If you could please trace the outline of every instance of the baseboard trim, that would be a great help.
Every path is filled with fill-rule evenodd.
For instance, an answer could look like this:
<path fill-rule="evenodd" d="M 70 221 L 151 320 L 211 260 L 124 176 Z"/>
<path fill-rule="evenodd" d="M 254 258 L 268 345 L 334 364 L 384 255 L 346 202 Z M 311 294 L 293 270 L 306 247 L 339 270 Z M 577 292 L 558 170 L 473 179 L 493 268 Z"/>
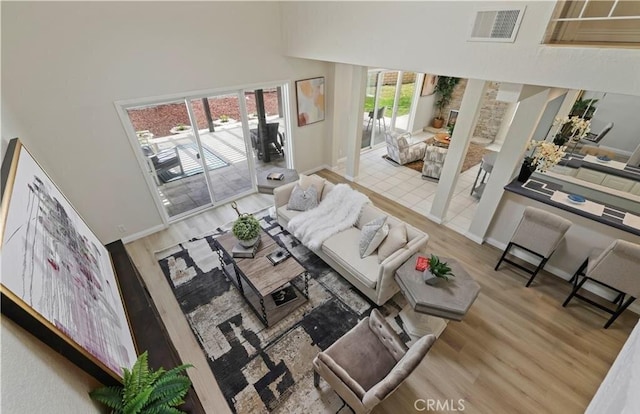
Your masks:
<path fill-rule="evenodd" d="M 168 228 L 168 225 L 160 224 L 128 236 L 126 236 L 121 239 L 123 244 L 126 244 L 142 238 L 150 235 L 157 232 Z"/>
<path fill-rule="evenodd" d="M 594 283 L 587 282 L 584 286 L 585 289 L 595 294 L 608 300 L 614 300 L 615 295 Z M 512 249 L 510 253 L 528 263 L 535 265 L 538 263 L 540 259 L 519 249 L 517 250 Z M 546 265 L 544 269 L 555 276 L 559 277 L 568 282 L 574 275 L 554 266 Z M 485 242 L 501 250 L 506 248 L 507 244 L 492 238 L 488 238 Z M 640 303 L 635 302 L 627 308 L 640 316 Z"/>
<path fill-rule="evenodd" d="M 443 224 L 443 219 L 440 218 L 430 213 L 426 213 L 425 216 L 426 217 L 437 224 Z"/>
<path fill-rule="evenodd" d="M 309 175 L 317 172 L 324 169 L 332 170 L 332 168 L 330 165 L 326 164 L 322 164 L 322 165 L 313 168 L 302 172 L 302 174 L 307 175 Z"/>
<path fill-rule="evenodd" d="M 469 239 L 480 245 L 484 243 L 484 239 L 483 238 L 469 232 L 467 232 L 463 235 Z"/>

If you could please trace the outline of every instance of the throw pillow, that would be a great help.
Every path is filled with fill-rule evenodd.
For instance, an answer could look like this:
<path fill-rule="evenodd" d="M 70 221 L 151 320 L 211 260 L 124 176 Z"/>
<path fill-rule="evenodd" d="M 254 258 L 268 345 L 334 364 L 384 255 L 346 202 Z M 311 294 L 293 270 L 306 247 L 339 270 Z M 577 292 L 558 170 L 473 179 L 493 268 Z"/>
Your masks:
<path fill-rule="evenodd" d="M 399 250 L 404 247 L 407 243 L 407 231 L 405 223 L 402 223 L 392 226 L 387 237 L 381 244 L 378 249 L 378 259 L 379 263 L 381 263 L 395 252 Z"/>
<path fill-rule="evenodd" d="M 389 232 L 389 227 L 386 223 L 387 217 L 383 216 L 364 225 L 362 229 L 359 244 L 360 257 L 363 258 L 372 254 L 382 242 Z"/>
<path fill-rule="evenodd" d="M 287 207 L 289 210 L 302 211 L 306 211 L 313 208 L 317 207 L 318 203 L 317 194 L 316 188 L 312 186 L 305 190 L 302 189 L 299 184 L 296 184 L 291 194 Z"/>
<path fill-rule="evenodd" d="M 317 176 L 307 176 L 300 173 L 299 185 L 303 190 L 307 190 L 311 186 L 315 187 L 317 195 L 317 201 L 320 202 L 321 197 L 322 193 L 325 183 L 325 179 Z"/>

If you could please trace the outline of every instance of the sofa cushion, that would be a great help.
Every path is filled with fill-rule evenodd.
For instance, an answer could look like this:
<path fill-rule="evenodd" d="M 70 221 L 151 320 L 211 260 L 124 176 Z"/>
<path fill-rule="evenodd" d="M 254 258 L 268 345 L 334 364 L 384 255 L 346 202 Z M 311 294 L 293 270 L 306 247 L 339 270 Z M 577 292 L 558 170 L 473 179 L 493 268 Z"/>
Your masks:
<path fill-rule="evenodd" d="M 377 218 L 385 216 L 384 212 L 383 212 L 375 207 L 370 203 L 366 203 L 362 208 L 359 216 L 356 222 L 355 227 L 361 230 L 364 226 L 366 224 Z"/>
<path fill-rule="evenodd" d="M 289 210 L 286 206 L 282 206 L 278 208 L 277 209 L 277 215 L 284 218 L 287 223 L 294 217 L 297 215 L 303 213 L 300 211 Z"/>
<path fill-rule="evenodd" d="M 389 232 L 389 227 L 386 223 L 387 217 L 383 216 L 372 221 L 366 224 L 361 231 L 359 245 L 360 257 L 363 258 L 372 254 L 384 240 Z"/>
<path fill-rule="evenodd" d="M 299 183 L 300 187 L 304 190 L 306 190 L 311 186 L 315 187 L 318 203 L 321 199 L 322 192 L 325 185 L 326 180 L 316 175 L 307 176 L 303 174 L 300 174 Z"/>
<path fill-rule="evenodd" d="M 377 254 L 373 254 L 364 258 L 360 257 L 359 247 L 360 231 L 356 227 L 352 227 L 344 231 L 338 233 L 325 240 L 322 246 L 322 250 L 332 259 L 348 271 L 359 281 L 371 289 L 375 289 L 380 268 L 378 261 Z"/>
<path fill-rule="evenodd" d="M 397 224 L 392 224 L 389 233 L 378 248 L 378 261 L 381 263 L 395 252 L 406 246 L 407 242 L 407 229 L 405 223 L 399 223 Z"/>
<path fill-rule="evenodd" d="M 318 203 L 318 194 L 316 189 L 314 186 L 310 186 L 305 190 L 301 188 L 297 183 L 291 193 L 287 207 L 289 210 L 302 211 L 306 211 L 311 209 L 317 207 Z"/>

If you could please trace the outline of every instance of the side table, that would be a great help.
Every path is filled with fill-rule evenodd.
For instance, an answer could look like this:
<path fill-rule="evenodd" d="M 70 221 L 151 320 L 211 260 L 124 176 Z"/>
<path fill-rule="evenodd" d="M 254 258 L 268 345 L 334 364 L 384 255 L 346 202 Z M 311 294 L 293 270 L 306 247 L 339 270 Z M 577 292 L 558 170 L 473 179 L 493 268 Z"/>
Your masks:
<path fill-rule="evenodd" d="M 269 194 L 273 194 L 273 190 L 278 187 L 298 180 L 299 176 L 296 170 L 277 167 L 275 167 L 264 171 L 258 172 L 257 177 L 257 188 L 259 193 Z M 272 173 L 280 173 L 284 174 L 284 178 L 281 180 L 271 180 L 267 179 L 267 176 Z"/>
<path fill-rule="evenodd" d="M 449 320 L 461 321 L 479 294 L 480 288 L 479 284 L 473 280 L 462 266 L 453 258 L 440 257 L 441 261 L 448 263 L 455 277 L 448 281 L 440 280 L 437 285 L 432 286 L 425 283 L 422 278 L 422 272 L 415 270 L 416 261 L 420 253 L 416 253 L 401 266 L 396 272 L 395 279 L 408 303 L 399 314 L 405 326 L 405 330 L 415 339 L 428 334 L 434 334 L 437 338 L 444 330 Z"/>

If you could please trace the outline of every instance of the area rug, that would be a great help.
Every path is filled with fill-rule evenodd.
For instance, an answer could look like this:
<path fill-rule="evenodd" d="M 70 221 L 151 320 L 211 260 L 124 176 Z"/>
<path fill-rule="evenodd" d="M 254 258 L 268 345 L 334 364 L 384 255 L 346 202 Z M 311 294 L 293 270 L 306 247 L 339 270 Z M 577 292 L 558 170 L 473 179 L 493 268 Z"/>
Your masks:
<path fill-rule="evenodd" d="M 200 160 L 198 148 L 195 142 L 177 145 L 178 154 L 183 168 L 183 174 L 180 174 L 178 168 L 166 171 L 159 174 L 160 179 L 165 183 L 202 173 L 203 169 Z M 209 149 L 203 146 L 207 170 L 212 171 L 229 165 L 226 161 Z"/>
<path fill-rule="evenodd" d="M 470 143 L 468 151 L 463 163 L 461 173 L 480 163 L 483 156 L 491 151 L 480 145 L 472 143 Z M 405 164 L 403 166 L 422 173 L 423 164 L 423 160 L 418 160 L 413 162 Z M 394 160 L 393 162 L 386 154 L 382 157 L 389 160 L 395 164 Z"/>
<path fill-rule="evenodd" d="M 374 307 L 379 309 L 404 342 L 409 344 L 410 338 L 402 329 L 402 323 L 397 313 L 407 303 L 400 293 L 380 308 L 374 305 L 318 257 L 285 230 L 265 212 L 255 213 L 263 228 L 279 245 L 289 250 L 293 256 L 311 275 L 309 286 L 309 301 L 269 328 L 265 328 L 239 293 L 219 269 L 216 238 L 230 229 L 230 224 L 204 235 L 157 253 L 156 257 L 198 341 L 208 359 L 210 367 L 231 409 L 236 413 L 347 413 L 351 412 L 323 380 L 319 388 L 313 386 L 312 360 L 318 352 L 327 348 L 371 312 Z M 226 255 L 225 262 L 232 260 Z"/>

